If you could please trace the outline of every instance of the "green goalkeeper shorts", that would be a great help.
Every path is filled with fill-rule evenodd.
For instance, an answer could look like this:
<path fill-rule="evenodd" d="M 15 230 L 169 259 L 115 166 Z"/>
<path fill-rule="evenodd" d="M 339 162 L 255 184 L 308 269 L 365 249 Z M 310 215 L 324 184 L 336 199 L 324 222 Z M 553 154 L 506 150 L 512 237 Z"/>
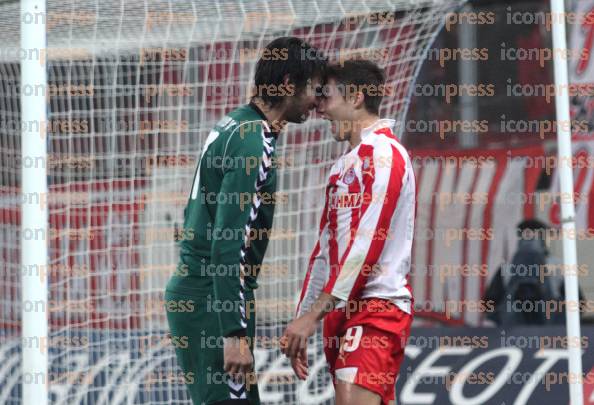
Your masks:
<path fill-rule="evenodd" d="M 211 290 L 202 296 L 192 296 L 165 291 L 165 304 L 168 322 L 171 333 L 171 340 L 174 346 L 178 363 L 183 373 L 183 379 L 189 390 L 194 405 L 210 405 L 218 402 L 241 399 L 247 399 L 251 405 L 260 405 L 257 385 L 253 378 L 246 381 L 233 381 L 224 370 L 223 338 L 220 333 L 217 314 L 210 305 L 214 295 Z M 250 348 L 253 354 L 255 331 L 255 318 L 254 291 L 246 289 L 245 294 L 246 304 L 247 334 L 249 338 Z"/>

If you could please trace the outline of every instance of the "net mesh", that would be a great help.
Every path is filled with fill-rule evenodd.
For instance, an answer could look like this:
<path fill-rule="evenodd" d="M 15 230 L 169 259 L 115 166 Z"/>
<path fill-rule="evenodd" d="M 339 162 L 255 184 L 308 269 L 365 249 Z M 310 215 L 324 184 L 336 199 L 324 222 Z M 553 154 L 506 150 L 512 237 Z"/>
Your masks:
<path fill-rule="evenodd" d="M 23 380 L 45 377 L 20 375 L 20 351 L 23 345 L 49 348 L 49 391 L 51 404 L 190 403 L 167 333 L 162 291 L 178 260 L 175 233 L 183 221 L 183 213 L 201 146 L 211 128 L 223 115 L 247 101 L 256 62 L 263 47 L 276 36 L 300 36 L 338 62 L 358 56 L 373 60 L 385 68 L 390 95 L 384 100 L 380 113 L 402 124 L 409 104 L 411 88 L 430 44 L 444 22 L 444 16 L 464 2 L 456 0 L 408 1 L 310 0 L 214 2 L 137 1 L 47 1 L 47 15 L 20 15 L 19 3 L 0 3 L 0 156 L 3 162 L 0 174 L 0 281 L 0 403 L 20 404 Z M 299 126 L 289 125 L 278 141 L 278 190 L 288 197 L 277 208 L 271 241 L 259 279 L 256 366 L 263 403 L 321 403 L 330 402 L 334 391 L 325 371 L 320 338 L 310 348 L 310 378 L 304 383 L 293 380 L 289 365 L 274 343 L 293 314 L 322 211 L 325 174 L 345 148 L 327 136 L 327 125 L 318 118 Z M 49 342 L 20 340 L 20 276 L 26 272 L 46 276 L 49 283 Z M 19 264 L 20 204 L 25 199 L 36 199 L 49 206 L 50 234 L 21 236 L 46 238 L 50 249 L 49 268 L 24 268 Z M 20 169 L 25 165 L 47 165 L 50 191 L 46 197 L 20 194 Z M 48 161 L 33 161 L 20 153 L 21 129 L 41 124 L 48 147 Z M 19 94 L 44 91 L 48 99 L 48 123 L 21 122 Z M 21 17 L 32 23 L 46 19 L 49 47 L 45 50 L 19 49 Z M 20 63 L 25 57 L 48 62 L 48 85 L 46 89 L 20 87 Z M 42 310 L 40 303 L 30 302 L 28 310 Z"/>

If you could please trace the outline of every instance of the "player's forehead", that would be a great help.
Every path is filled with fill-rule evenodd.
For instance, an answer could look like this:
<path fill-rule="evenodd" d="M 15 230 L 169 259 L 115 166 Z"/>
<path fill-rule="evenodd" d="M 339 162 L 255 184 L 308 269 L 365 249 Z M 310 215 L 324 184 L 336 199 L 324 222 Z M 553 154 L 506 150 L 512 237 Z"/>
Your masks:
<path fill-rule="evenodd" d="M 312 76 L 308 81 L 308 82 L 313 88 L 318 87 L 322 85 L 323 83 L 323 81 L 321 77 L 316 75 L 317 76 Z"/>
<path fill-rule="evenodd" d="M 326 95 L 337 95 L 340 93 L 339 90 L 339 85 L 337 81 L 332 77 L 328 77 L 324 84 L 324 88 Z"/>

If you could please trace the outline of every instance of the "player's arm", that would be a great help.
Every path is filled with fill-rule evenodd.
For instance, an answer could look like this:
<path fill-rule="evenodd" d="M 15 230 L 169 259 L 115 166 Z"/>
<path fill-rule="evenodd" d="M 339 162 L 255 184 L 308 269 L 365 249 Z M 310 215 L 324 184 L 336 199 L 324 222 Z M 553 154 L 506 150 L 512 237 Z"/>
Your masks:
<path fill-rule="evenodd" d="M 320 222 L 320 228 L 318 241 L 315 246 L 310 257 L 308 268 L 303 284 L 302 289 L 296 311 L 296 318 L 308 311 L 312 304 L 318 297 L 322 291 L 328 279 L 328 259 L 326 249 L 322 249 L 322 241 L 328 238 L 327 220 L 328 208 L 328 201 L 326 200 Z"/>
<path fill-rule="evenodd" d="M 256 191 L 256 183 L 258 176 L 258 164 L 263 152 L 263 146 L 261 135 L 253 132 L 243 133 L 236 131 L 229 140 L 224 153 L 233 164 L 223 167 L 223 175 L 212 232 L 211 257 L 210 263 L 213 276 L 214 302 L 212 308 L 216 310 L 221 334 L 225 338 L 225 369 L 231 373 L 242 371 L 249 367 L 242 362 L 251 356 L 248 349 L 246 336 L 247 326 L 245 302 L 240 277 L 240 265 L 241 251 L 250 214 L 252 199 Z"/>
<path fill-rule="evenodd" d="M 222 167 L 223 178 L 217 198 L 217 208 L 212 230 L 211 261 L 215 299 L 226 309 L 217 312 L 222 336 L 246 336 L 247 323 L 241 309 L 245 307 L 240 278 L 240 267 L 241 249 L 244 242 L 246 227 L 250 218 L 250 211 L 253 197 L 256 192 L 256 183 L 258 176 L 258 165 L 254 163 L 262 157 L 263 146 L 259 134 L 245 134 L 242 138 L 236 130 L 227 144 L 225 156 L 232 158 L 222 160 L 234 163 Z"/>
<path fill-rule="evenodd" d="M 321 249 L 321 241 L 327 237 L 326 219 L 327 219 L 328 202 L 326 199 L 320 223 L 319 239 L 315 246 L 311 255 L 307 272 L 303 284 L 295 315 L 298 320 L 302 314 L 309 313 L 311 308 L 323 308 L 325 304 L 317 299 L 320 295 L 328 279 L 328 259 L 325 254 L 325 249 Z M 290 328 L 286 330 L 281 341 L 281 349 L 283 353 L 289 353 L 289 349 L 286 345 L 288 339 L 288 335 L 294 336 L 295 332 L 299 333 L 304 332 L 302 336 L 297 339 L 293 339 L 292 344 L 298 341 L 300 346 L 298 355 L 291 356 L 291 365 L 299 379 L 305 380 L 308 374 L 307 355 L 306 346 L 301 344 L 302 340 L 306 342 L 309 335 L 307 329 L 313 325 L 315 330 L 316 321 L 305 321 L 304 327 L 297 325 L 293 322 L 290 324 Z"/>
<path fill-rule="evenodd" d="M 305 380 L 308 374 L 307 353 L 307 339 L 314 334 L 318 322 L 323 319 L 326 314 L 333 310 L 338 299 L 329 294 L 322 292 L 317 299 L 309 308 L 307 312 L 297 318 L 288 325 L 281 340 L 283 343 L 281 347 L 282 352 L 291 359 L 291 365 L 299 379 Z"/>
<path fill-rule="evenodd" d="M 322 320 L 326 314 L 332 311 L 338 299 L 328 293 L 322 292 L 311 306 L 308 311 L 303 314 L 290 323 L 284 334 L 286 343 L 283 348 L 283 353 L 290 357 L 296 357 L 300 349 L 304 348 L 307 344 L 307 340 L 315 331 L 318 321 Z"/>

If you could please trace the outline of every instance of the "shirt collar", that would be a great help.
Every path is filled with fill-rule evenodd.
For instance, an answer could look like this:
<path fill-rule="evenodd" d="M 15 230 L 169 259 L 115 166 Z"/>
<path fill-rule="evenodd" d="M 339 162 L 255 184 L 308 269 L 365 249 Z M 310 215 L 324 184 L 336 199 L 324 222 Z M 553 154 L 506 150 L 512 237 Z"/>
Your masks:
<path fill-rule="evenodd" d="M 249 104 L 249 106 L 263 119 L 261 120 L 267 121 L 267 117 L 265 115 L 262 111 L 254 102 L 250 101 Z"/>
<path fill-rule="evenodd" d="M 396 121 L 393 119 L 384 118 L 380 118 L 371 125 L 362 129 L 361 134 L 361 140 L 362 140 L 369 135 L 380 129 L 384 128 L 388 128 L 392 131 L 394 131 L 395 123 Z"/>
<path fill-rule="evenodd" d="M 260 116 L 266 125 L 265 126 L 265 132 L 272 135 L 275 139 L 278 137 L 278 132 L 274 132 L 270 130 L 270 126 L 268 122 L 267 118 L 260 108 L 254 103 L 251 100 L 248 105 Z"/>

